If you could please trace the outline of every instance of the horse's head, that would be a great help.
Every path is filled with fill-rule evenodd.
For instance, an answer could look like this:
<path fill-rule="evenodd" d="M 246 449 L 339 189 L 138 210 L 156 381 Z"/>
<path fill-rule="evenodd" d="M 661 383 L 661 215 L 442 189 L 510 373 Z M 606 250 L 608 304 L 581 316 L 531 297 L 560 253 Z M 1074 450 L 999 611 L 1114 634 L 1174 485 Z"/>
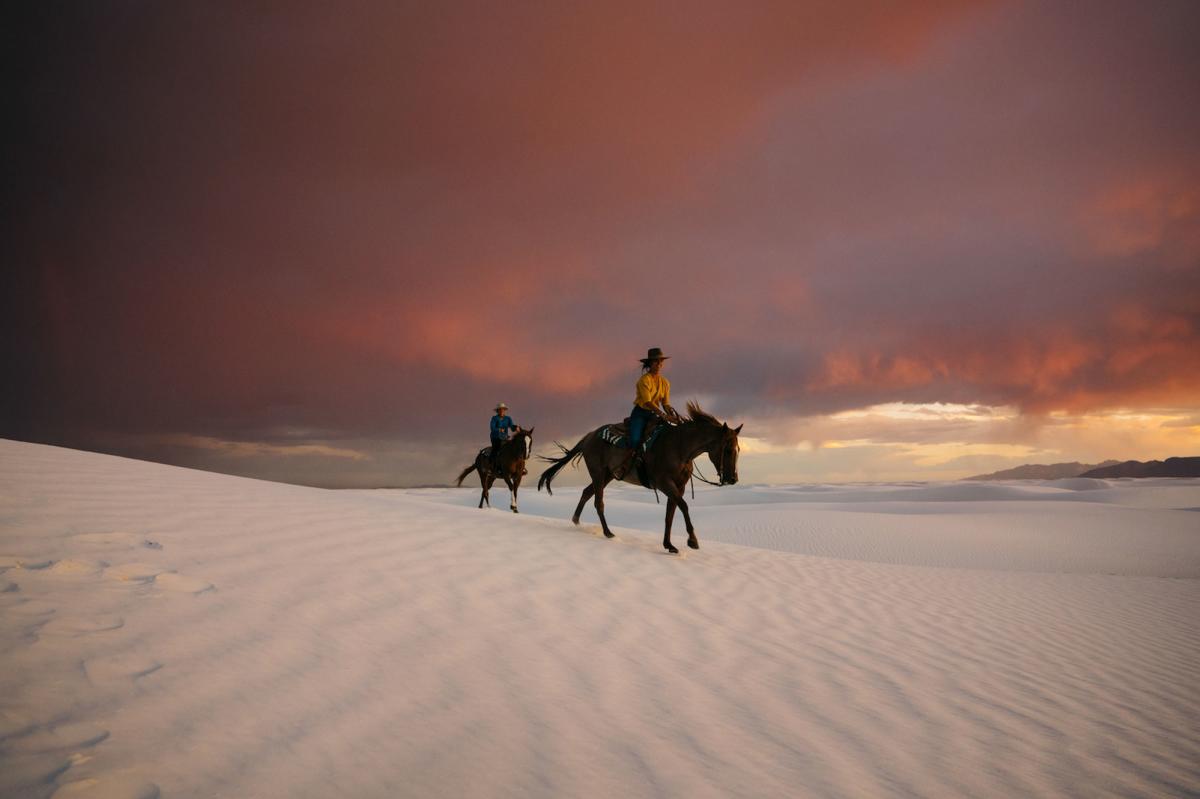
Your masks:
<path fill-rule="evenodd" d="M 737 462 L 740 448 L 738 438 L 743 425 L 731 429 L 727 423 L 723 423 L 721 433 L 707 453 L 714 467 L 717 471 L 720 485 L 732 485 L 738 483 Z"/>
<path fill-rule="evenodd" d="M 520 453 L 521 459 L 529 459 L 532 455 L 533 427 L 527 429 L 518 426 L 515 430 L 513 441 L 519 441 Z"/>

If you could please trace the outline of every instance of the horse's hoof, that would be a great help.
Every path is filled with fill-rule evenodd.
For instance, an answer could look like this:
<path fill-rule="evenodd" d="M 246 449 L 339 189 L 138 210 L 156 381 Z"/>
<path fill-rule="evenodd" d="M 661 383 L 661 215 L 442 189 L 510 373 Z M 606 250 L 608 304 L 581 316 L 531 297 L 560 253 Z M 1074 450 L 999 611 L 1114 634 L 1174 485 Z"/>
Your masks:
<path fill-rule="evenodd" d="M 689 540 L 687 544 L 690 548 L 698 550 L 699 549 L 699 545 L 698 541 L 693 540 Z"/>
<path fill-rule="evenodd" d="M 615 537 L 615 534 L 610 531 L 606 530 L 604 532 L 605 537 L 610 539 Z"/>
<path fill-rule="evenodd" d="M 577 526 L 580 524 L 580 520 L 577 516 L 572 519 L 573 524 Z"/>
<path fill-rule="evenodd" d="M 670 554 L 678 554 L 678 549 L 672 545 L 668 545 L 666 548 Z"/>
<path fill-rule="evenodd" d="M 518 509 L 516 508 L 511 508 L 512 512 L 515 513 L 519 513 Z"/>

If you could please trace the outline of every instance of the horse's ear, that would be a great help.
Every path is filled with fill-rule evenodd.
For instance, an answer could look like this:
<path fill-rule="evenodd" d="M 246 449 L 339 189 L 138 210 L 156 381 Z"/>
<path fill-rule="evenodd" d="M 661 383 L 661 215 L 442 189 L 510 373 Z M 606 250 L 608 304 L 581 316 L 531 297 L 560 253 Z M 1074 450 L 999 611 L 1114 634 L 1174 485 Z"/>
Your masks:
<path fill-rule="evenodd" d="M 524 431 L 532 436 L 533 430 L 534 432 L 534 427 L 531 427 Z"/>
<path fill-rule="evenodd" d="M 735 434 L 740 434 L 741 431 L 744 425 L 744 422 L 743 424 L 738 426 L 734 431 Z"/>
<path fill-rule="evenodd" d="M 727 431 L 730 429 L 727 423 L 723 423 L 723 429 Z"/>

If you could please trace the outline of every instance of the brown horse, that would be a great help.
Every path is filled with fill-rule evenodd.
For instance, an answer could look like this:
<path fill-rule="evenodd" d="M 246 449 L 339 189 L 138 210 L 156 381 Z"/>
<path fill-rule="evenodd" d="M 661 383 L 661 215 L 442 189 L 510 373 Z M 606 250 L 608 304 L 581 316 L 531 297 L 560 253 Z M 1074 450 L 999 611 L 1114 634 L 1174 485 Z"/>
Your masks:
<path fill-rule="evenodd" d="M 731 485 L 737 482 L 738 435 L 743 427 L 731 428 L 703 410 L 695 402 L 688 402 L 688 419 L 662 430 L 652 448 L 644 457 L 645 472 L 650 488 L 661 491 L 667 499 L 663 545 L 671 554 L 679 551 L 671 544 L 671 528 L 677 506 L 682 511 L 688 534 L 688 546 L 697 550 L 699 546 L 683 491 L 693 472 L 693 460 L 705 452 L 716 469 L 720 485 Z M 572 449 L 562 448 L 564 454 L 558 458 L 543 458 L 553 464 L 539 477 L 538 490 L 544 486 L 551 494 L 551 482 L 559 471 L 568 464 L 583 458 L 592 481 L 583 491 L 572 520 L 577 525 L 585 504 L 592 496 L 605 537 L 613 537 L 604 514 L 603 490 L 615 477 L 615 470 L 625 462 L 628 451 L 606 442 L 600 435 L 603 427 L 586 434 Z M 623 481 L 642 486 L 636 469 L 629 469 Z"/>
<path fill-rule="evenodd" d="M 474 463 L 468 467 L 458 476 L 456 485 L 461 486 L 465 478 L 473 471 L 478 471 L 482 487 L 479 508 L 483 508 L 485 501 L 490 508 L 489 491 L 496 478 L 501 477 L 511 492 L 510 508 L 514 513 L 518 513 L 517 494 L 523 476 L 526 472 L 525 465 L 526 461 L 531 455 L 534 428 L 525 429 L 517 427 L 512 438 L 501 445 L 499 456 L 499 471 L 493 469 L 490 453 L 491 448 L 487 447 L 480 451 Z"/>

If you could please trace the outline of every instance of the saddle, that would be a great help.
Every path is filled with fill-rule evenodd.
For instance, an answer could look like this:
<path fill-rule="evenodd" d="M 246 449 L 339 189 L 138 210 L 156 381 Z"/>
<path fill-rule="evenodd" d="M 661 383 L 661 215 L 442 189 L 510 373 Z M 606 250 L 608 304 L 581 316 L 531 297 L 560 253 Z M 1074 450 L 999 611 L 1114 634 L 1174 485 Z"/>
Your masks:
<path fill-rule="evenodd" d="M 599 432 L 600 438 L 611 445 L 621 448 L 626 448 L 629 432 L 629 417 L 619 423 L 613 423 L 603 426 Z M 663 423 L 656 418 L 648 422 L 643 434 L 643 440 L 640 447 L 643 454 L 649 451 L 663 428 Z"/>
<path fill-rule="evenodd" d="M 651 488 L 644 457 L 653 447 L 663 429 L 668 425 L 656 418 L 648 421 L 639 450 L 643 457 L 638 459 L 636 468 L 639 482 L 645 487 Z M 623 449 L 627 448 L 627 444 L 629 432 L 629 417 L 621 422 L 606 425 L 600 429 L 599 435 L 602 440 L 611 445 Z"/>

